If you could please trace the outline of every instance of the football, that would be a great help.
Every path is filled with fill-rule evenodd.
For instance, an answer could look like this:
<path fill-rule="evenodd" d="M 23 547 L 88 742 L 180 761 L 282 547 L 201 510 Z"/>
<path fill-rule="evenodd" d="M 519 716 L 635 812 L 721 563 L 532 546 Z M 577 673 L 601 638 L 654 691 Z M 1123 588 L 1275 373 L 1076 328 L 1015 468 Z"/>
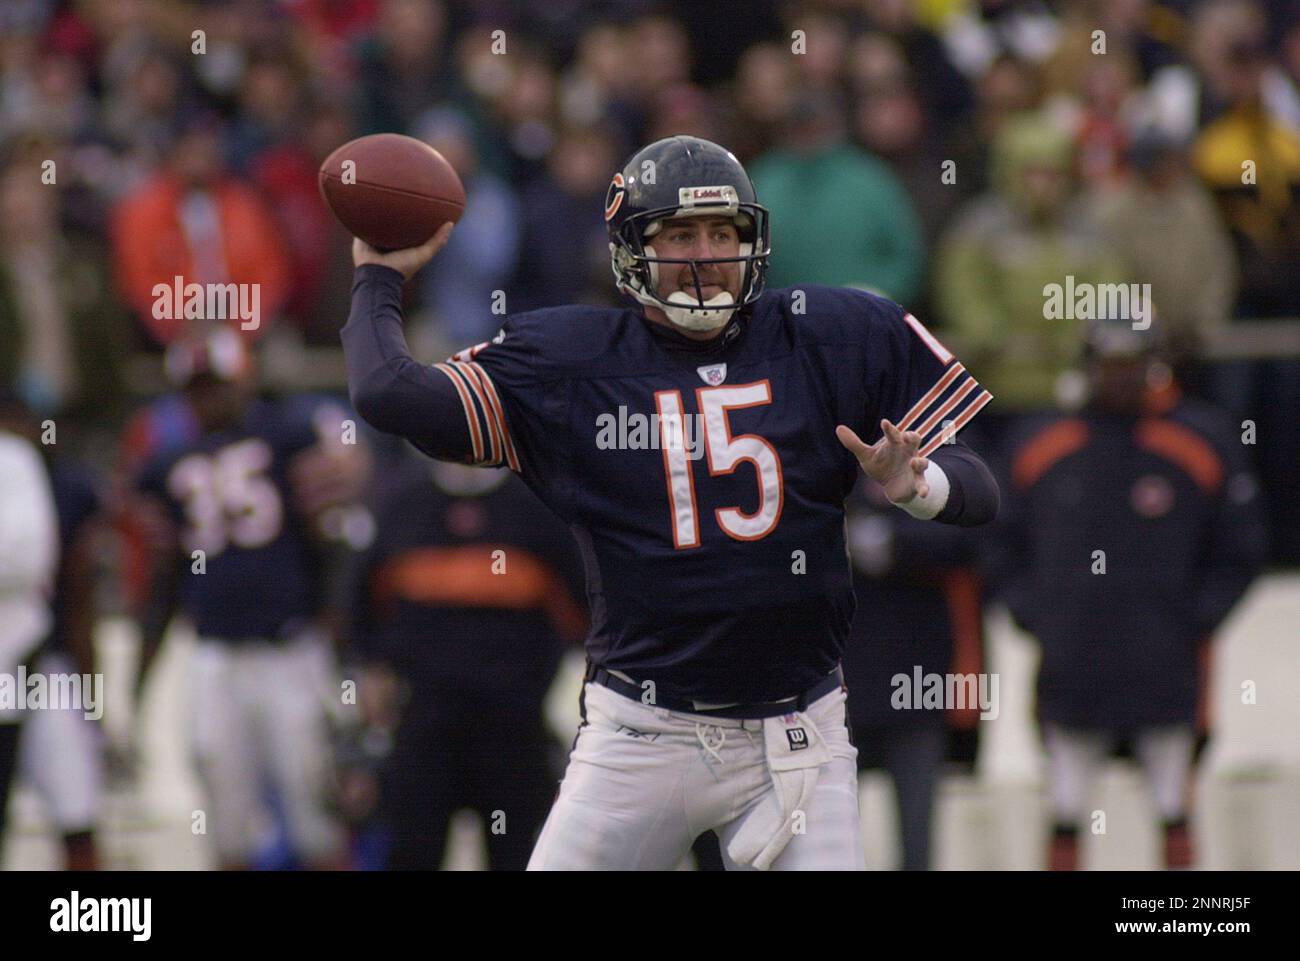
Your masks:
<path fill-rule="evenodd" d="M 383 251 L 418 246 L 430 238 L 444 223 L 457 221 L 464 211 L 466 195 L 458 174 L 442 155 L 419 139 L 392 133 L 382 133 L 358 138 L 339 147 L 322 163 L 318 176 L 321 193 L 330 209 L 349 232 Z"/>

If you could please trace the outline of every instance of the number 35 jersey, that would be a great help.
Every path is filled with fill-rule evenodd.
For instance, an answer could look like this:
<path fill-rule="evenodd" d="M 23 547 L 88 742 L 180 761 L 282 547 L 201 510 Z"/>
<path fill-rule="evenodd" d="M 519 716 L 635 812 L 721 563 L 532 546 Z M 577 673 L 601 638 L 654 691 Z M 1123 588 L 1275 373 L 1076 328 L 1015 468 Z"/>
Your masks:
<path fill-rule="evenodd" d="M 319 560 L 303 518 L 294 508 L 288 469 L 293 456 L 317 442 L 323 419 L 341 420 L 337 406 L 303 398 L 281 404 L 254 401 L 237 426 L 207 434 L 163 452 L 146 465 L 138 480 L 139 489 L 162 499 L 179 526 L 181 557 L 180 602 L 201 637 L 232 639 L 288 637 L 305 624 L 319 608 Z M 202 570 L 196 569 L 196 551 L 202 551 Z"/>
<path fill-rule="evenodd" d="M 465 409 L 475 461 L 510 465 L 573 530 L 583 555 L 593 622 L 586 648 L 593 661 L 679 697 L 712 703 L 781 699 L 814 684 L 840 662 L 854 605 L 842 506 L 861 468 L 834 433 L 844 423 L 870 444 L 881 437 L 880 418 L 922 434 L 922 453 L 930 453 L 992 398 L 921 323 L 888 300 L 853 289 L 809 286 L 766 292 L 706 347 L 629 310 L 569 306 L 512 316 L 494 340 L 463 351 L 436 367 L 454 382 Z"/>

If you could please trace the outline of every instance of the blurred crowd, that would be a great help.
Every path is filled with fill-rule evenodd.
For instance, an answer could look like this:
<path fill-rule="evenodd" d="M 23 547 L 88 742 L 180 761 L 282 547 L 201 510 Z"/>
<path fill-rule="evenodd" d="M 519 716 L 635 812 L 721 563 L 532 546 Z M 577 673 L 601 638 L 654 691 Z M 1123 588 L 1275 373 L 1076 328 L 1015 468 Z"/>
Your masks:
<path fill-rule="evenodd" d="M 1048 411 L 1080 408 L 1086 327 L 1045 316 L 1044 287 L 1065 282 L 1150 284 L 1161 334 L 1160 357 L 1179 389 L 1219 407 L 1232 425 L 1250 420 L 1258 440 L 1222 459 L 1260 475 L 1271 561 L 1300 563 L 1300 358 L 1266 348 L 1257 356 L 1218 356 L 1239 322 L 1300 319 L 1300 3 L 1241 0 L 748 0 L 741 2 L 570 0 L 539 4 L 465 0 L 11 0 L 0 7 L 0 391 L 25 424 L 56 423 L 60 448 L 80 455 L 88 472 L 119 481 L 102 487 L 110 507 L 168 441 L 199 430 L 157 365 L 137 363 L 184 341 L 185 323 L 157 311 L 154 285 L 174 280 L 259 285 L 262 322 L 245 336 L 260 350 L 263 374 L 303 366 L 310 347 L 334 347 L 350 301 L 349 240 L 317 193 L 318 164 L 347 139 L 384 130 L 412 134 L 440 150 L 465 180 L 468 206 L 446 249 L 412 284 L 409 334 L 415 354 L 431 361 L 493 336 L 502 291 L 509 312 L 568 303 L 615 303 L 601 206 L 612 174 L 637 146 L 680 132 L 724 143 L 745 163 L 772 218 L 771 287 L 813 283 L 867 287 L 902 303 L 947 341 L 996 398 L 981 418 L 986 452 L 1014 474 L 1023 425 Z M 123 583 L 108 604 L 145 609 L 148 521 L 118 532 L 137 549 L 113 552 Z M 398 745 L 399 757 L 453 748 L 431 733 L 459 723 L 450 710 Z M 548 642 L 574 638 L 572 617 L 548 612 Z M 855 552 L 869 558 L 884 533 L 860 523 Z M 389 498 L 413 467 L 407 462 L 371 500 Z M 536 810 L 545 811 L 546 773 L 531 772 Z M 948 589 L 968 613 L 975 587 L 954 581 Z M 435 511 L 464 478 L 440 479 Z M 479 528 L 456 514 L 436 534 Z M 925 844 L 914 839 L 908 863 L 926 864 Z M 412 775 L 396 792 L 435 790 Z M 424 862 L 438 860 L 442 843 L 425 840 Z M 463 773 L 471 794 L 488 775 Z M 545 607 L 545 579 L 528 601 Z M 1263 559 L 1243 548 L 1242 571 Z M 532 701 L 544 684 L 520 679 Z"/>
<path fill-rule="evenodd" d="M 147 0 L 23 0 L 0 11 L 0 250 L 0 375 L 39 415 L 65 414 L 72 428 L 117 429 L 140 393 L 165 386 L 129 376 L 132 353 L 164 346 L 181 325 L 155 316 L 153 285 L 174 278 L 260 284 L 263 322 L 299 343 L 333 345 L 348 302 L 347 240 L 317 194 L 316 167 L 333 148 L 359 134 L 398 130 L 427 140 L 451 161 L 468 186 L 469 208 L 446 252 L 419 278 L 412 341 L 431 357 L 487 338 L 499 327 L 500 290 L 510 312 L 559 303 L 613 301 L 606 240 L 597 211 L 612 172 L 636 146 L 675 132 L 726 143 L 749 167 L 773 221 L 772 285 L 814 282 L 866 286 L 897 300 L 954 339 L 1006 415 L 1067 401 L 1081 342 L 1079 324 L 1043 321 L 1043 287 L 1070 274 L 1079 282 L 1149 282 L 1178 370 L 1193 390 L 1261 423 L 1260 465 L 1278 517 L 1273 557 L 1296 561 L 1300 520 L 1283 484 L 1300 471 L 1300 429 L 1287 413 L 1300 407 L 1300 370 L 1293 356 L 1204 363 L 1203 350 L 1235 320 L 1300 315 L 1300 13 L 1296 4 L 1225 0 L 1001 0 L 702 4 L 619 0 L 530 5 L 419 0 L 303 0 L 164 3 Z"/>

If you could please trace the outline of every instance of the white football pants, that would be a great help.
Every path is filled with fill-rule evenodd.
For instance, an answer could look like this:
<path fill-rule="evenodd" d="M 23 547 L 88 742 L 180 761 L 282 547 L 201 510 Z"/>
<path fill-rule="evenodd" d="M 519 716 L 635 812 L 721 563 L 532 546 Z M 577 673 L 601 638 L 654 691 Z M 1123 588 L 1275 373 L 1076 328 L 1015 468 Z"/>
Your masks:
<path fill-rule="evenodd" d="M 324 637 L 307 631 L 300 638 L 282 642 L 245 641 L 238 644 L 200 638 L 191 661 L 191 747 L 208 799 L 208 823 L 219 857 L 226 862 L 249 862 L 269 836 L 269 816 L 264 801 L 267 786 L 277 792 L 292 847 L 300 857 L 325 861 L 338 855 L 343 843 L 343 831 L 326 808 L 331 781 L 333 756 L 329 733 L 330 697 L 338 698 L 331 655 Z"/>
<path fill-rule="evenodd" d="M 727 870 L 739 869 L 726 850 L 744 821 L 754 813 L 779 820 L 780 804 L 764 746 L 763 721 L 719 719 L 646 705 L 591 682 L 584 687 L 587 724 L 581 727 L 560 790 L 531 857 L 528 870 L 671 870 L 677 867 L 700 834 L 712 828 L 718 834 Z M 845 692 L 839 687 L 809 705 L 806 712 L 829 749 L 830 758 L 821 768 L 808 803 L 786 846 L 771 865 L 772 870 L 865 870 L 857 796 L 856 755 L 846 725 Z"/>

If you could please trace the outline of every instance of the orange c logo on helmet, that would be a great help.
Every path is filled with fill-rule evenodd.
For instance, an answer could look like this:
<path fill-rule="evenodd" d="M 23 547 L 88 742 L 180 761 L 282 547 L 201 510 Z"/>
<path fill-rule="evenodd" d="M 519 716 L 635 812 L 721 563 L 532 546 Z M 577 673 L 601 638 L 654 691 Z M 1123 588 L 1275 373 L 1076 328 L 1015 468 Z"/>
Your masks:
<path fill-rule="evenodd" d="M 615 215 L 622 203 L 626 192 L 624 178 L 621 172 L 617 172 L 614 176 L 607 194 L 605 210 L 605 219 L 608 223 Z"/>

